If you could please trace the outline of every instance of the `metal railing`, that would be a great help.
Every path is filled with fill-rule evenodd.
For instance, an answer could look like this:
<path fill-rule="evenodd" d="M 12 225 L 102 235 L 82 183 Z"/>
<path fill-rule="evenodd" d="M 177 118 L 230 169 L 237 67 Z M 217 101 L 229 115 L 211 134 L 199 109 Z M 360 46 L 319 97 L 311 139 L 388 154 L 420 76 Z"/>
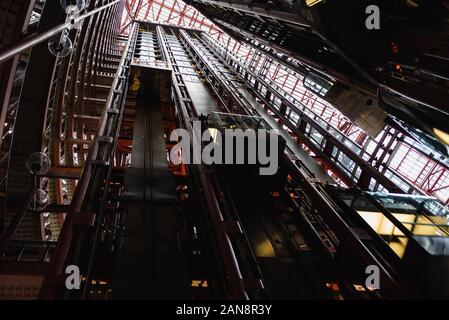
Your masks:
<path fill-rule="evenodd" d="M 367 161 L 373 157 L 366 149 L 361 147 L 346 135 L 326 121 L 319 115 L 284 90 L 278 85 L 266 77 L 263 79 L 254 72 L 244 67 L 240 67 L 235 69 L 243 79 L 248 76 L 256 80 L 253 84 L 248 77 L 246 83 L 257 93 L 259 98 L 267 104 L 273 112 L 285 122 L 294 133 L 300 136 L 315 153 L 322 154 L 324 159 L 328 159 L 329 165 L 337 170 L 344 179 L 345 184 L 358 185 L 364 171 L 369 175 L 368 183 L 363 184 L 365 189 L 375 191 L 388 190 L 398 192 L 424 194 L 404 178 L 387 168 L 380 172 Z M 217 55 L 224 59 L 232 66 L 244 66 L 240 58 L 206 35 L 201 38 L 214 49 Z M 324 155 L 327 142 L 337 148 Z M 264 89 L 270 93 L 269 99 L 259 93 Z M 291 110 L 288 115 L 280 110 L 282 105 Z M 306 127 L 300 129 L 300 121 Z M 400 187 L 393 181 L 400 181 Z M 401 186 L 407 186 L 405 190 Z"/>
<path fill-rule="evenodd" d="M 328 196 L 322 183 L 316 179 L 313 173 L 304 165 L 300 165 L 291 159 L 293 152 L 287 146 L 285 157 L 289 172 L 293 172 L 293 178 L 296 182 L 297 186 L 301 188 L 303 192 L 303 196 L 308 198 L 313 205 L 309 208 L 311 214 L 318 216 L 316 212 L 327 221 L 338 234 L 338 240 L 345 243 L 347 247 L 352 249 L 361 265 L 368 264 L 373 264 L 378 265 L 383 276 L 382 280 L 386 287 L 393 290 L 396 286 L 396 276 L 390 269 L 386 268 L 353 231 L 351 227 L 343 220 L 341 210 Z M 182 33 L 184 38 L 190 38 L 185 43 L 190 45 L 195 54 L 198 59 L 197 63 L 201 63 L 205 66 L 211 68 L 215 63 L 215 69 L 220 70 L 225 64 L 219 59 L 214 58 L 214 52 L 209 50 L 206 46 L 202 46 L 201 43 L 195 42 L 186 34 Z M 230 87 L 228 90 L 238 92 L 237 84 L 229 79 L 235 73 L 231 71 L 222 72 L 216 71 L 217 76 L 213 81 L 221 83 L 222 87 L 226 84 Z M 333 258 L 333 252 L 328 248 L 334 245 L 326 246 L 322 237 L 318 242 L 321 248 L 328 258 Z M 329 242 L 332 241 L 332 234 L 328 233 L 325 240 Z M 316 227 L 311 225 L 310 229 L 317 235 Z M 304 222 L 310 224 L 309 219 L 305 217 Z M 196 38 L 201 40 L 201 37 Z"/>
<path fill-rule="evenodd" d="M 83 241 L 82 233 L 77 234 L 74 228 L 80 216 L 88 216 L 91 223 L 94 219 L 97 224 L 101 223 L 101 214 L 106 196 L 107 184 L 110 174 L 112 162 L 123 111 L 123 102 L 129 71 L 129 64 L 132 58 L 138 26 L 134 26 L 134 31 L 130 35 L 109 92 L 104 110 L 100 119 L 97 132 L 83 169 L 82 175 L 78 183 L 58 241 L 48 273 L 44 280 L 40 294 L 40 298 L 45 299 L 54 298 L 54 293 L 52 289 L 57 277 L 64 272 L 64 267 L 74 241 Z M 70 257 L 76 260 L 75 256 Z"/>
<path fill-rule="evenodd" d="M 42 241 L 20 240 L 12 240 L 9 245 L 7 249 L 3 254 L 3 256 L 0 255 L 0 261 L 28 262 L 47 262 L 51 261 L 51 257 L 57 242 L 49 241 Z"/>
<path fill-rule="evenodd" d="M 1 64 L 17 55 L 24 51 L 37 45 L 59 34 L 63 31 L 72 27 L 72 25 L 75 25 L 81 22 L 85 19 L 95 14 L 104 10 L 121 1 L 122 0 L 116 0 L 111 2 L 93 10 L 84 14 L 74 18 L 73 22 L 66 22 L 62 24 L 58 25 L 43 33 L 32 36 L 19 42 L 13 46 L 6 48 L 0 51 L 0 64 Z"/>

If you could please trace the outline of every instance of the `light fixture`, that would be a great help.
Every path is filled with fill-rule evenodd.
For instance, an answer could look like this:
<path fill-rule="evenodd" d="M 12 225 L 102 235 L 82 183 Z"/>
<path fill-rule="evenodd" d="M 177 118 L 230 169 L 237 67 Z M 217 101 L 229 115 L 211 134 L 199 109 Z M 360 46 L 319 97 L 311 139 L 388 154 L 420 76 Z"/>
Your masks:
<path fill-rule="evenodd" d="M 433 128 L 433 132 L 437 138 L 447 145 L 449 146 L 449 134 L 443 131 L 436 128 Z"/>
<path fill-rule="evenodd" d="M 66 21 L 67 25 L 66 29 L 61 32 L 61 34 L 52 38 L 48 42 L 48 48 L 51 53 L 58 58 L 62 58 L 67 56 L 72 52 L 73 46 L 71 39 L 69 37 L 69 31 L 76 28 L 76 29 L 80 27 L 80 22 L 76 23 L 76 17 L 79 16 L 80 12 L 85 9 L 86 4 L 85 0 L 60 0 L 60 4 L 66 13 Z"/>
<path fill-rule="evenodd" d="M 37 189 L 34 195 L 33 199 L 30 204 L 30 209 L 34 211 L 41 211 L 47 207 L 49 200 L 49 196 L 47 192 L 45 190 L 41 189 Z"/>
<path fill-rule="evenodd" d="M 41 175 L 47 173 L 51 166 L 51 162 L 49 158 L 45 153 L 41 152 L 35 152 L 30 155 L 27 159 L 25 164 L 28 171 L 34 175 Z"/>
<path fill-rule="evenodd" d="M 51 166 L 51 162 L 49 158 L 45 153 L 41 152 L 35 152 L 28 156 L 25 165 L 28 170 L 35 178 L 35 187 L 38 183 L 38 175 L 44 174 L 48 172 Z M 39 188 L 35 191 L 32 199 L 29 204 L 29 208 L 34 211 L 41 211 L 47 206 L 49 201 L 49 197 L 48 193 L 44 190 Z"/>
<path fill-rule="evenodd" d="M 75 11 L 79 12 L 83 10 L 84 9 L 86 4 L 85 0 L 60 0 L 60 4 L 62 8 L 66 11 L 66 13 Z"/>
<path fill-rule="evenodd" d="M 68 30 L 65 30 L 61 33 L 62 34 L 52 38 L 48 41 L 48 48 L 51 53 L 55 56 L 61 58 L 68 56 L 72 50 L 73 46 L 68 34 Z"/>
<path fill-rule="evenodd" d="M 321 0 L 306 0 L 306 5 L 310 7 L 311 7 L 323 1 Z"/>

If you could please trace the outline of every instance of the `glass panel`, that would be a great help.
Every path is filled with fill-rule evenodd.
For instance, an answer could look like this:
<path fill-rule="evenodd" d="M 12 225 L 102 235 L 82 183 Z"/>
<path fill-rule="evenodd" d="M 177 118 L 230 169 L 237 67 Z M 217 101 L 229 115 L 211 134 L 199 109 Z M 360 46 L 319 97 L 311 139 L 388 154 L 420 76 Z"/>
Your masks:
<path fill-rule="evenodd" d="M 381 212 L 363 211 L 357 211 L 358 213 L 373 230 L 382 237 L 382 238 L 395 253 L 401 258 L 402 258 L 405 252 L 406 247 L 408 240 L 404 233 L 397 228 L 392 222 L 392 221 L 385 216 Z"/>
<path fill-rule="evenodd" d="M 304 86 L 320 96 L 325 96 L 329 89 L 332 87 L 333 83 L 323 78 L 316 74 L 312 73 L 308 73 L 304 79 Z"/>
<path fill-rule="evenodd" d="M 389 194 L 377 192 L 356 193 L 346 192 L 338 192 L 338 197 L 349 207 L 354 209 L 357 213 L 385 242 L 401 259 L 404 255 L 408 243 L 412 237 L 421 244 L 449 243 L 449 230 L 448 209 L 440 202 L 436 199 L 431 197 L 418 195 Z M 429 245 L 428 253 L 445 255 L 448 254 L 441 244 L 437 247 Z M 370 198 L 370 194 L 385 210 L 380 210 Z"/>

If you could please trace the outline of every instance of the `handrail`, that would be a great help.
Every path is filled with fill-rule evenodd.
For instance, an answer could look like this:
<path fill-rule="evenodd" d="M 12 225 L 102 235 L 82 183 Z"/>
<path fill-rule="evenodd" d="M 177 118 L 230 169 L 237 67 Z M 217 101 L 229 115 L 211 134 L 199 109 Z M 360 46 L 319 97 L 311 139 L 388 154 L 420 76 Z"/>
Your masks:
<path fill-rule="evenodd" d="M 40 262 L 47 263 L 50 258 L 49 255 L 53 253 L 51 250 L 55 248 L 56 242 L 52 241 L 30 240 L 19 240 L 11 239 L 7 249 L 12 249 L 11 252 L 5 251 L 1 257 L 0 255 L 0 262 L 14 261 L 17 262 Z M 28 254 L 26 260 L 21 259 L 28 248 L 28 250 L 32 249 L 37 250 L 42 249 L 41 251 L 33 252 L 31 258 Z M 19 249 L 20 251 L 18 253 L 13 249 Z"/>
<path fill-rule="evenodd" d="M 78 24 L 85 19 L 95 14 L 108 8 L 122 0 L 116 0 L 107 4 L 95 9 L 80 16 L 75 18 L 72 22 L 68 21 L 64 23 L 54 27 L 45 32 L 41 34 L 34 35 L 18 43 L 11 47 L 5 49 L 0 52 L 0 64 L 1 64 L 17 55 L 18 54 L 43 42 L 55 36 L 70 27 L 74 24 Z"/>
<path fill-rule="evenodd" d="M 38 185 L 36 183 L 31 189 L 28 194 L 23 204 L 19 210 L 15 215 L 11 221 L 7 229 L 3 235 L 0 240 L 0 258 L 8 246 L 18 226 L 27 212 L 35 194 L 38 189 Z"/>

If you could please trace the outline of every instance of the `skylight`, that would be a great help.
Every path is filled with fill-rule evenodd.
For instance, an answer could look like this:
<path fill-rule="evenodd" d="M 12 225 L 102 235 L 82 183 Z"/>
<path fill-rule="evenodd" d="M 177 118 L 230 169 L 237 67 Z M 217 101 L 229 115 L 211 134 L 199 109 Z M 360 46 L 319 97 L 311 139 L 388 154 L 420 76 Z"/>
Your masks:
<path fill-rule="evenodd" d="M 180 0 L 126 0 L 125 9 L 122 25 L 122 31 L 125 30 L 133 19 L 137 20 L 146 21 L 198 29 L 200 29 L 212 35 L 220 37 L 223 33 L 218 27 L 196 10 L 196 9 Z"/>

